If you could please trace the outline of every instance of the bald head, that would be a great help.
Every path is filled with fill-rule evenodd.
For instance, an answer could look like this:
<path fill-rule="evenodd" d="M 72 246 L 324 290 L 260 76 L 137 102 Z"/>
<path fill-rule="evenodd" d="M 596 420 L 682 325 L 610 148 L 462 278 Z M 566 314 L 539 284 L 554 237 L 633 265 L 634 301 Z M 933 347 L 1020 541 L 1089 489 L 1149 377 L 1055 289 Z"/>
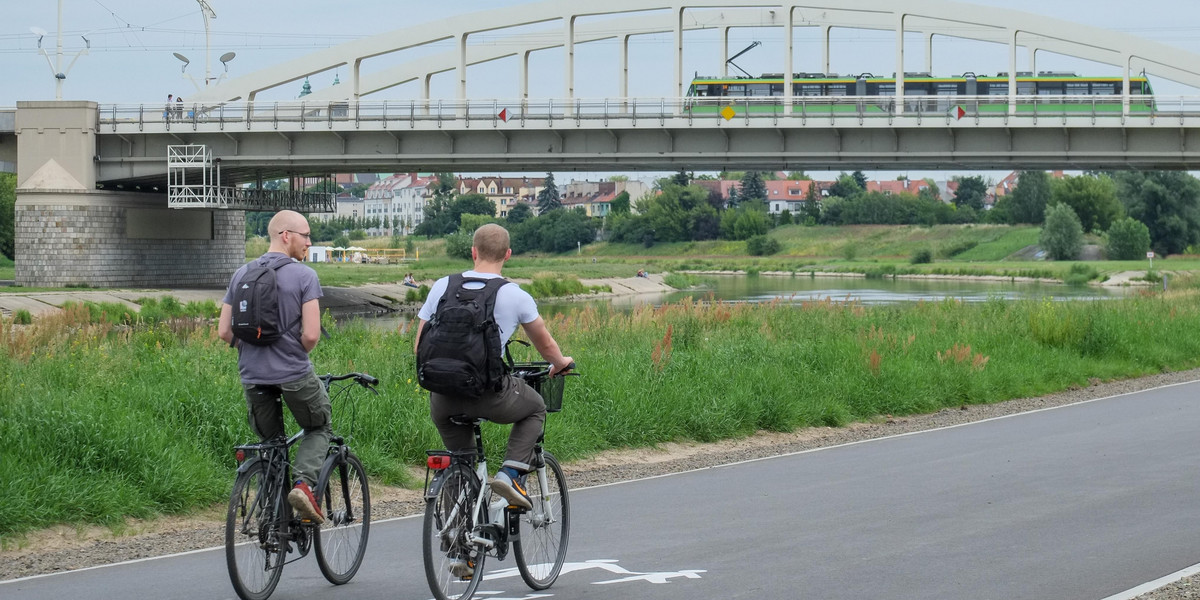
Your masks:
<path fill-rule="evenodd" d="M 307 221 L 304 216 L 297 212 L 289 210 L 282 210 L 275 214 L 270 221 L 268 225 L 268 233 L 272 242 L 276 242 L 284 230 L 301 231 L 307 231 Z"/>
<path fill-rule="evenodd" d="M 486 224 L 477 229 L 473 237 L 473 245 L 479 258 L 491 262 L 502 262 L 507 258 L 510 245 L 510 237 L 508 231 L 500 225 L 494 224 Z"/>

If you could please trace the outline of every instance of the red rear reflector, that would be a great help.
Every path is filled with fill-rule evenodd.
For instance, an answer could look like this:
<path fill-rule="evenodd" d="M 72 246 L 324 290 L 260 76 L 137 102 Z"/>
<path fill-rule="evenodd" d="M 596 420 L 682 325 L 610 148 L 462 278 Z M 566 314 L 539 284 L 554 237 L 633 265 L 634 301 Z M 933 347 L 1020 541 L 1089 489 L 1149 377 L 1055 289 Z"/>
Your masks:
<path fill-rule="evenodd" d="M 430 469 L 437 470 L 441 470 L 449 467 L 451 462 L 450 456 L 442 455 L 431 455 L 427 457 L 427 465 Z"/>
<path fill-rule="evenodd" d="M 245 451 L 242 449 L 238 449 L 235 454 L 235 459 L 236 457 L 237 462 L 242 463 L 245 459 Z"/>

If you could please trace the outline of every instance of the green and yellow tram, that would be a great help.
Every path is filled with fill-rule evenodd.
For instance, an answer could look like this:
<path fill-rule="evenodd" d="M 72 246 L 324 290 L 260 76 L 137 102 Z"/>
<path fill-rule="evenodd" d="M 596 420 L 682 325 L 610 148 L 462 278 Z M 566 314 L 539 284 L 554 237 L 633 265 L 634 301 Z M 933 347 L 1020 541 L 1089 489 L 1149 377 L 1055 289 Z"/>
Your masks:
<path fill-rule="evenodd" d="M 1067 72 L 1018 72 L 1016 79 L 1017 112 L 1078 113 L 1120 113 L 1122 109 L 1123 78 L 1119 77 L 1089 77 Z M 906 73 L 904 79 L 905 112 L 940 113 L 962 108 L 965 114 L 1008 112 L 1009 78 L 1006 72 L 993 76 L 977 76 L 972 73 L 951 77 L 934 77 L 927 73 Z M 816 114 L 834 112 L 859 113 L 892 113 L 896 94 L 896 77 L 852 76 L 799 73 L 793 76 L 793 111 Z M 757 78 L 722 78 L 696 77 L 688 88 L 685 111 L 696 113 L 716 113 L 730 107 L 736 112 L 766 113 L 781 112 L 785 84 L 782 74 L 765 74 Z M 1142 75 L 1130 78 L 1130 111 L 1146 113 L 1154 109 L 1150 82 Z"/>

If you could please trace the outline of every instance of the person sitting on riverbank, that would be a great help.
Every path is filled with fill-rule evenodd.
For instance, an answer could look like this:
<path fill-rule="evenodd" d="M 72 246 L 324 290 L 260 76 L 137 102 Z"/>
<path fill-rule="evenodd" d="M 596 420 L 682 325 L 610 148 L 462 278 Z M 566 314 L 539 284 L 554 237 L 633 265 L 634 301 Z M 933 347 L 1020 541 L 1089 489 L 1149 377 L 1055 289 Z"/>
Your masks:
<path fill-rule="evenodd" d="M 645 270 L 639 269 L 636 275 L 636 277 L 643 278 L 648 278 L 648 274 Z"/>
<path fill-rule="evenodd" d="M 416 283 L 411 273 L 407 273 L 404 278 L 402 284 L 409 287 L 415 288 L 420 287 Z"/>

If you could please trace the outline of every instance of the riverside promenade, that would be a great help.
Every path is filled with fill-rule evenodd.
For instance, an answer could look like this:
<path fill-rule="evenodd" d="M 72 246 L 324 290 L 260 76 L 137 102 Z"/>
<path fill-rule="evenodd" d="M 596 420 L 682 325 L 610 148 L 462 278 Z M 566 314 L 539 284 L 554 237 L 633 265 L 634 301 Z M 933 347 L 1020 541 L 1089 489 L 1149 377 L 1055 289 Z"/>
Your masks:
<path fill-rule="evenodd" d="M 224 295 L 224 289 L 90 289 L 22 292 L 20 288 L 0 288 L 0 314 L 9 319 L 17 310 L 26 310 L 36 318 L 59 311 L 69 301 L 122 304 L 135 311 L 141 309 L 137 302 L 141 298 L 159 298 L 170 295 L 183 303 L 211 300 L 219 304 Z M 330 312 L 334 318 L 371 317 L 397 312 L 410 311 L 415 312 L 420 306 L 416 303 L 408 303 L 403 300 L 412 288 L 397 283 L 344 287 L 323 286 L 324 296 L 321 300 L 321 308 Z M 674 290 L 662 282 L 662 275 L 654 274 L 647 278 L 593 279 L 580 280 L 584 286 L 608 285 L 612 293 L 601 293 L 588 298 L 597 298 L 643 294 L 658 294 Z M 519 284 L 529 280 L 511 279 Z"/>

